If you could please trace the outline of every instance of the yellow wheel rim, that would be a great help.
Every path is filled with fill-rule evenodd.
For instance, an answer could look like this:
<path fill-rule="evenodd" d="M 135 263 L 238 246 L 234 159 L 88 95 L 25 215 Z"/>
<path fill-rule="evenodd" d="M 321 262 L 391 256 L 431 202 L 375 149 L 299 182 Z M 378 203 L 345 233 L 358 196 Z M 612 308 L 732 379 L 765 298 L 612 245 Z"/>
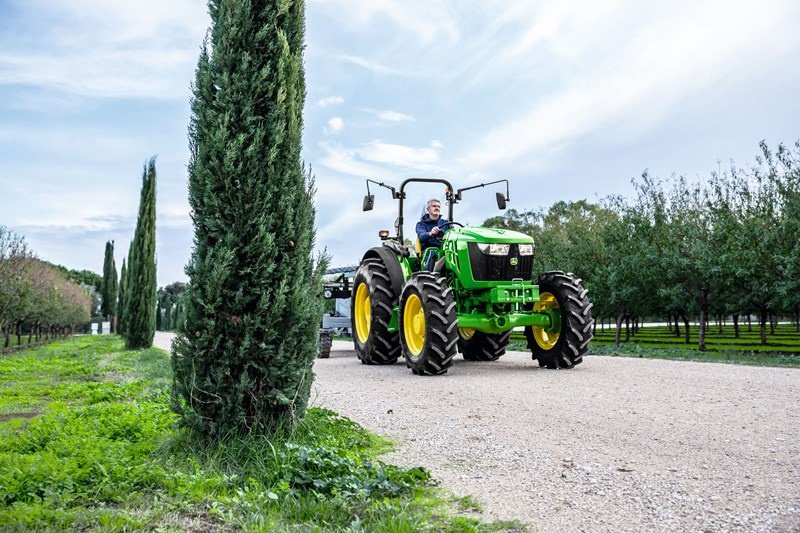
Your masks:
<path fill-rule="evenodd" d="M 466 340 L 470 340 L 473 336 L 474 335 L 476 330 L 473 328 L 458 328 L 458 331 L 462 339 Z"/>
<path fill-rule="evenodd" d="M 422 352 L 425 340 L 425 320 L 423 308 L 420 298 L 416 294 L 412 294 L 406 299 L 403 314 L 403 334 L 408 348 L 412 355 L 417 356 Z"/>
<path fill-rule="evenodd" d="M 361 283 L 356 291 L 354 302 L 354 313 L 356 334 L 360 342 L 364 343 L 368 340 L 371 326 L 371 303 L 368 289 L 365 283 Z"/>
<path fill-rule="evenodd" d="M 545 350 L 550 350 L 555 346 L 560 336 L 560 331 L 550 331 L 534 326 L 532 330 L 533 335 L 538 345 Z M 554 295 L 550 293 L 545 292 L 540 294 L 540 300 L 534 304 L 534 311 L 547 311 L 554 310 L 558 311 L 560 307 Z"/>

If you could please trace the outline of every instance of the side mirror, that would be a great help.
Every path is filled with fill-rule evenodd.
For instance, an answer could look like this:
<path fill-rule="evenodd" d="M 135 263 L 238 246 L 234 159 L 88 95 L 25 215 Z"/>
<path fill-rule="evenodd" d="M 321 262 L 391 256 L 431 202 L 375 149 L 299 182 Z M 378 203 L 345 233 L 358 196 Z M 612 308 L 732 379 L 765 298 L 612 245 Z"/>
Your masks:
<path fill-rule="evenodd" d="M 374 203 L 374 195 L 368 194 L 369 195 L 365 195 L 363 202 L 362 209 L 364 211 L 370 211 L 373 209 Z"/>
<path fill-rule="evenodd" d="M 500 210 L 504 210 L 506 207 L 506 199 L 502 192 L 497 192 L 496 195 L 496 199 L 497 205 Z"/>

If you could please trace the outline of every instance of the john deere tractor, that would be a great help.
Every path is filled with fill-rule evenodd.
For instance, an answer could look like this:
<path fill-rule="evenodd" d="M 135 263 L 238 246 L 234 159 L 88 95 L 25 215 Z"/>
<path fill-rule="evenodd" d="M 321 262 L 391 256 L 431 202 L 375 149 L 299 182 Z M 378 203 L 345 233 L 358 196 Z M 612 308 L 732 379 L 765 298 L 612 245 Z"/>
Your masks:
<path fill-rule="evenodd" d="M 369 190 L 370 183 L 390 190 L 393 199 L 398 201 L 399 215 L 395 223 L 396 236 L 390 237 L 388 230 L 379 231 L 382 245 L 371 248 L 363 256 L 353 282 L 351 295 L 352 327 L 356 353 L 363 364 L 392 365 L 402 356 L 415 375 L 440 375 L 448 371 L 458 350 L 469 361 L 494 361 L 504 354 L 514 328 L 524 327 L 528 348 L 541 367 L 570 369 L 581 362 L 592 336 L 591 304 L 582 281 L 562 271 L 543 272 L 533 279 L 534 242 L 531 236 L 508 230 L 469 226 L 453 221 L 453 207 L 461 200 L 463 191 L 505 182 L 507 193 L 496 192 L 498 209 L 504 209 L 509 198 L 507 179 L 455 190 L 447 180 L 417 178 L 404 180 L 398 188 L 368 179 L 363 211 L 373 209 L 374 197 Z M 405 188 L 414 182 L 437 183 L 445 186 L 449 222 L 440 247 L 421 250 L 418 241 L 414 252 L 404 245 L 403 231 Z M 432 271 L 424 270 L 430 254 L 438 254 Z"/>

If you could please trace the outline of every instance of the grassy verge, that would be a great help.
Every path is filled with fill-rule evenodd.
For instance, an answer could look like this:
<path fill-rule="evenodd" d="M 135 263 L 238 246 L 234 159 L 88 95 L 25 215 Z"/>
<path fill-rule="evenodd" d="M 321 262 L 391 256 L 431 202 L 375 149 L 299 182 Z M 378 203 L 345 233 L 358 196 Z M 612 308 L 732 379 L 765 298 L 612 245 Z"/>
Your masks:
<path fill-rule="evenodd" d="M 486 524 L 457 512 L 464 498 L 455 502 L 433 487 L 428 473 L 422 468 L 405 469 L 384 464 L 376 459 L 390 444 L 330 410 L 312 409 L 296 428 L 269 439 L 262 437 L 232 438 L 216 446 L 200 447 L 183 430 L 175 429 L 176 419 L 168 405 L 170 366 L 167 353 L 157 349 L 126 352 L 118 337 L 107 335 L 74 338 L 0 359 L 0 530 L 99 528 L 105 530 L 155 529 L 176 530 L 425 531 L 488 531 L 522 527 L 512 523 Z"/>
<path fill-rule="evenodd" d="M 614 344 L 614 330 L 598 331 L 589 346 L 589 353 L 593 355 L 602 355 L 742 364 L 765 366 L 800 367 L 800 335 L 792 325 L 783 324 L 777 326 L 774 334 L 767 335 L 767 345 L 761 345 L 758 329 L 754 327 L 752 331 L 748 331 L 746 326 L 740 328 L 740 337 L 736 339 L 732 326 L 725 326 L 721 332 L 715 325 L 707 332 L 707 352 L 700 352 L 697 347 L 697 327 L 690 328 L 690 340 L 693 344 L 686 344 L 683 337 L 677 337 L 663 326 L 641 328 L 638 334 L 632 337 L 628 343 Z M 520 333 L 514 333 L 510 349 L 523 351 L 527 350 L 524 336 Z"/>

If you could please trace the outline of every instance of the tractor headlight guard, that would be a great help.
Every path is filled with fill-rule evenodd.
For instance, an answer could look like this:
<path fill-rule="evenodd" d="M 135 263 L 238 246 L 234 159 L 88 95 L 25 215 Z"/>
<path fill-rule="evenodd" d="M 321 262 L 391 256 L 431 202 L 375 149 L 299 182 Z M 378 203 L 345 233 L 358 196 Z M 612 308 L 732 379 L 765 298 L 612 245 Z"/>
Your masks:
<path fill-rule="evenodd" d="M 494 244 L 478 243 L 478 247 L 481 252 L 488 255 L 499 256 L 504 256 L 509 254 L 510 248 L 510 244 Z"/>
<path fill-rule="evenodd" d="M 532 256 L 534 253 L 534 245 L 532 244 L 519 244 L 518 247 L 519 252 L 520 256 Z"/>

